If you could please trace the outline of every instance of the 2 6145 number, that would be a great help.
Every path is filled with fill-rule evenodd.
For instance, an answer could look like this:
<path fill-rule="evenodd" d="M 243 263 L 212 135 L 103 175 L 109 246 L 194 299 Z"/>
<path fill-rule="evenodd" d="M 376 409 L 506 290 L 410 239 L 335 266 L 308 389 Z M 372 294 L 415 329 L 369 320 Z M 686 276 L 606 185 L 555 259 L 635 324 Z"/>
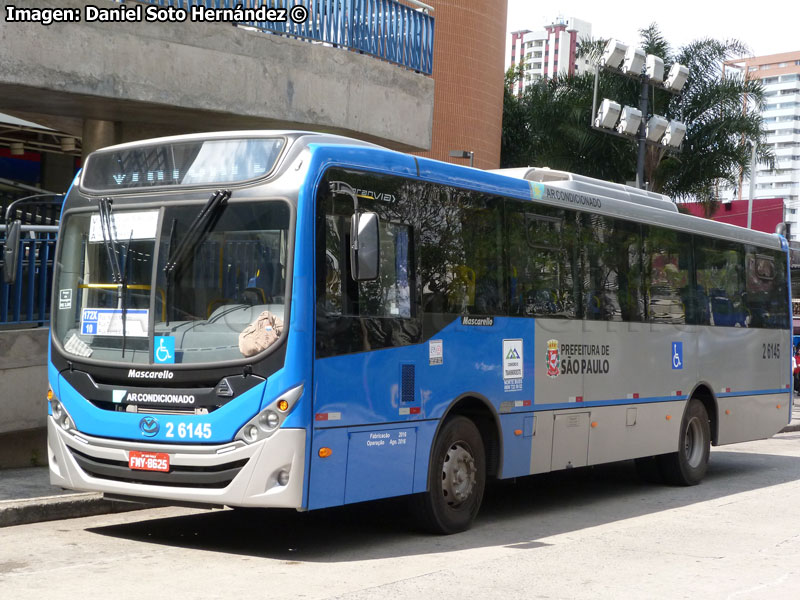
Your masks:
<path fill-rule="evenodd" d="M 176 428 L 173 422 L 166 422 L 167 429 L 166 438 L 193 439 L 210 439 L 212 435 L 212 428 L 210 423 L 200 423 L 193 425 L 190 423 L 179 423 Z"/>

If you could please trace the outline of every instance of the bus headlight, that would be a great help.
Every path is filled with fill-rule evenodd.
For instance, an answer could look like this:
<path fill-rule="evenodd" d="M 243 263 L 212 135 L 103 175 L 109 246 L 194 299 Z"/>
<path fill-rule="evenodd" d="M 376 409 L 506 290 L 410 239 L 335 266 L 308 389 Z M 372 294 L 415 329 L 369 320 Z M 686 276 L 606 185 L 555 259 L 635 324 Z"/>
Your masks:
<path fill-rule="evenodd" d="M 50 402 L 52 416 L 54 420 L 60 427 L 66 431 L 69 431 L 75 428 L 74 422 L 73 421 L 59 400 L 54 397 L 51 389 L 47 396 Z"/>
<path fill-rule="evenodd" d="M 260 428 L 265 431 L 269 431 L 273 430 L 278 427 L 280 423 L 280 419 L 276 413 L 270 410 L 266 410 L 260 414 L 258 423 Z"/>
<path fill-rule="evenodd" d="M 254 425 L 251 424 L 244 428 L 243 435 L 244 439 L 249 443 L 257 441 L 259 437 L 259 432 L 258 428 Z"/>
<path fill-rule="evenodd" d="M 303 383 L 283 393 L 244 425 L 235 436 L 235 440 L 241 440 L 249 444 L 271 436 L 277 431 L 302 395 L 304 387 Z"/>

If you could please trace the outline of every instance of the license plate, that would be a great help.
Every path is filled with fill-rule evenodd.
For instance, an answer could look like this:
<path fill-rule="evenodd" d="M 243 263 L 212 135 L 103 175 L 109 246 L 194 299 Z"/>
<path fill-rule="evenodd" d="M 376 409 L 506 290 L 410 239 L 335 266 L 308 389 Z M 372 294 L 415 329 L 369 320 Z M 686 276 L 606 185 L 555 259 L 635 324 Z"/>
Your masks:
<path fill-rule="evenodd" d="M 169 454 L 165 453 L 142 452 L 138 451 L 130 451 L 129 456 L 129 469 L 163 472 L 169 472 L 170 467 L 169 460 Z"/>

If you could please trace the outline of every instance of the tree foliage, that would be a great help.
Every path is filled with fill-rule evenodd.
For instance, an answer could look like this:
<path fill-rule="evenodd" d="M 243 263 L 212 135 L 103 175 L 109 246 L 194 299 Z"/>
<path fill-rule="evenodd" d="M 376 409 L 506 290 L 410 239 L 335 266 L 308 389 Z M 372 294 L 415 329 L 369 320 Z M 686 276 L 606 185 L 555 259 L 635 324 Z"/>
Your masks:
<path fill-rule="evenodd" d="M 715 186 L 722 180 L 735 185 L 741 173 L 749 172 L 752 141 L 756 142 L 759 161 L 768 162 L 773 157 L 765 145 L 765 134 L 760 112 L 763 102 L 763 88 L 758 80 L 748 79 L 740 73 L 723 70 L 725 61 L 748 54 L 748 48 L 737 40 L 698 39 L 674 53 L 655 23 L 640 31 L 640 48 L 664 59 L 666 74 L 674 62 L 689 67 L 689 77 L 681 95 L 677 96 L 651 86 L 648 95 L 649 113 L 684 122 L 688 126 L 681 153 L 668 153 L 664 147 L 647 145 L 644 177 L 649 188 L 679 198 L 713 199 Z M 511 86 L 521 75 L 521 70 L 510 70 L 506 77 L 501 163 L 503 167 L 534 165 L 569 171 L 618 182 L 635 180 L 638 147 L 636 143 L 591 129 L 594 73 L 545 79 L 528 86 L 522 96 L 515 95 Z M 622 105 L 638 106 L 642 87 L 638 81 L 603 71 L 599 78 L 598 99 L 610 98 Z M 597 63 L 607 40 L 583 40 L 577 51 Z"/>

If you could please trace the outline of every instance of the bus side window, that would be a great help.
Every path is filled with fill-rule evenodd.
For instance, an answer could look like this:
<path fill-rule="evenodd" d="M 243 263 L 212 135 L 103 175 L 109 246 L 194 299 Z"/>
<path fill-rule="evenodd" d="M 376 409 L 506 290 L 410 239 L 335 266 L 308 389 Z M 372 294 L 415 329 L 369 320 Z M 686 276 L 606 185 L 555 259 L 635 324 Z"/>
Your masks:
<path fill-rule="evenodd" d="M 686 324 L 686 307 L 694 301 L 694 291 L 691 287 L 691 236 L 656 226 L 644 226 L 643 231 L 644 248 L 643 257 L 644 279 L 649 323 Z"/>
<path fill-rule="evenodd" d="M 527 203 L 506 201 L 506 234 L 509 262 L 508 292 L 509 296 L 509 314 L 516 316 L 562 318 L 575 318 L 577 310 L 572 246 L 575 238 L 575 212 L 536 206 L 535 214 Z"/>
<path fill-rule="evenodd" d="M 503 249 L 503 219 L 502 202 L 485 195 L 438 184 L 426 184 L 419 206 L 424 212 L 419 215 L 419 275 L 423 309 L 427 314 L 472 315 L 506 315 Z"/>
<path fill-rule="evenodd" d="M 723 240 L 695 236 L 695 251 L 697 290 L 695 305 L 697 313 L 691 322 L 698 324 L 707 324 L 719 326 L 747 327 L 751 320 L 746 309 L 744 300 L 741 292 L 744 288 L 744 255 L 742 246 Z"/>
<path fill-rule="evenodd" d="M 789 315 L 785 307 L 788 294 L 786 279 L 786 266 L 785 255 L 779 252 L 749 246 L 745 247 L 745 305 L 751 319 L 750 326 L 764 328 L 780 328 L 789 327 Z"/>
<path fill-rule="evenodd" d="M 644 320 L 644 305 L 642 291 L 641 229 L 638 224 L 602 216 L 583 213 L 581 220 L 581 250 L 584 291 L 584 318 L 588 320 L 598 320 L 636 322 Z"/>

